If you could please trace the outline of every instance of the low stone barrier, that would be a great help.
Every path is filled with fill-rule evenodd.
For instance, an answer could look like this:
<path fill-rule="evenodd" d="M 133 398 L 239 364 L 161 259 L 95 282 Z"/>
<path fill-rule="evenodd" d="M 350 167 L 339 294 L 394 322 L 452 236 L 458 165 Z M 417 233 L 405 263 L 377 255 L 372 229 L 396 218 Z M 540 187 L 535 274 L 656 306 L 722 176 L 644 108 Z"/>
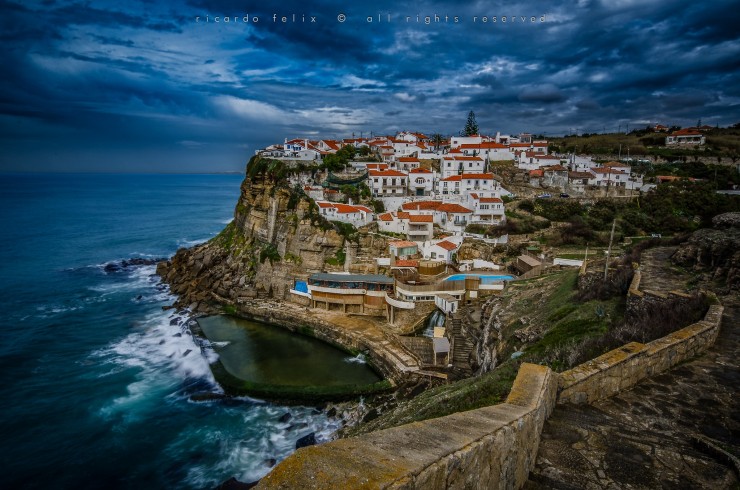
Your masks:
<path fill-rule="evenodd" d="M 309 489 L 390 488 L 416 489 L 477 488 L 522 488 L 535 463 L 542 427 L 554 407 L 557 385 L 556 376 L 547 367 L 523 363 L 505 403 L 383 430 L 354 438 L 343 439 L 298 450 L 274 468 L 272 472 L 260 481 L 257 488 Z"/>
<path fill-rule="evenodd" d="M 711 305 L 703 320 L 647 344 L 633 342 L 608 352 L 559 375 L 558 404 L 567 403 L 581 404 L 590 403 L 609 397 L 633 386 L 643 379 L 665 371 L 685 360 L 693 357 L 704 351 L 714 343 L 719 332 L 723 309 L 722 305 Z"/>

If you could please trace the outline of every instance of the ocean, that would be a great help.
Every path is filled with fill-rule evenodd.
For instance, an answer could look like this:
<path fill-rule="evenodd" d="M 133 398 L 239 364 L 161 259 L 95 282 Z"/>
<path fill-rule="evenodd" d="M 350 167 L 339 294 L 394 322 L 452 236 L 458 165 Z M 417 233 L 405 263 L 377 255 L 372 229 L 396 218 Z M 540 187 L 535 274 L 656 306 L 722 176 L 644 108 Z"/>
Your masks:
<path fill-rule="evenodd" d="M 219 390 L 207 365 L 215 354 L 206 343 L 195 341 L 176 312 L 161 309 L 175 300 L 155 274 L 155 265 L 121 267 L 121 261 L 134 258 L 162 258 L 172 256 L 177 249 L 208 240 L 230 222 L 243 176 L 229 175 L 0 174 L 0 225 L 3 235 L 0 245 L 0 300 L 3 328 L 0 349 L 0 459 L 0 488 L 212 488 L 232 477 L 248 483 L 265 475 L 273 464 L 293 452 L 296 440 L 314 431 L 323 440 L 338 428 L 337 423 L 311 407 L 285 407 L 246 398 L 200 402 L 188 399 L 194 393 Z M 290 420 L 280 423 L 279 418 L 290 412 Z"/>

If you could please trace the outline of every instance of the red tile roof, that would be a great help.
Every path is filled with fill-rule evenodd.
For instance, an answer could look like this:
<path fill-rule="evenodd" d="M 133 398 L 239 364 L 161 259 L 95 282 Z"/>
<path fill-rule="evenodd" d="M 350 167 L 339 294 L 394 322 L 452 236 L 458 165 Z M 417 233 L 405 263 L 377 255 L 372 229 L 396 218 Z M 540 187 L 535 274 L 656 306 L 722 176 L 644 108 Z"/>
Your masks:
<path fill-rule="evenodd" d="M 418 267 L 420 261 L 416 260 L 396 260 L 394 267 Z"/>
<path fill-rule="evenodd" d="M 334 207 L 333 203 L 332 203 L 320 201 L 316 203 L 321 208 L 330 208 Z"/>
<path fill-rule="evenodd" d="M 397 213 L 397 217 L 400 219 L 408 219 L 410 216 L 411 215 L 407 212 L 400 211 Z"/>
<path fill-rule="evenodd" d="M 480 179 L 493 179 L 493 174 L 489 173 L 484 173 L 480 174 L 476 173 L 466 174 L 464 172 L 462 176 L 461 176 L 463 180 Z"/>
<path fill-rule="evenodd" d="M 402 204 L 402 209 L 405 211 L 409 211 L 414 210 L 418 211 L 423 210 L 434 210 L 444 203 L 440 201 L 416 201 Z"/>
<path fill-rule="evenodd" d="M 458 248 L 455 244 L 446 240 L 439 242 L 436 245 L 446 250 L 451 251 L 452 251 Z"/>
<path fill-rule="evenodd" d="M 418 247 L 418 245 L 414 242 L 403 240 L 397 240 L 393 241 L 389 241 L 388 244 L 390 246 L 394 246 L 397 248 Z"/>
<path fill-rule="evenodd" d="M 407 177 L 407 174 L 396 170 L 388 169 L 386 170 L 369 170 L 369 174 L 374 177 Z"/>
<path fill-rule="evenodd" d="M 483 203 L 503 203 L 503 200 L 499 198 L 493 197 L 482 197 L 484 198 L 480 198 L 480 202 Z"/>
<path fill-rule="evenodd" d="M 560 165 L 554 165 L 543 168 L 545 169 L 543 170 L 547 172 L 561 171 L 565 171 L 568 170 L 564 167 Z"/>
<path fill-rule="evenodd" d="M 378 219 L 384 221 L 392 222 L 393 221 L 393 217 L 391 213 L 386 213 L 379 215 Z"/>
<path fill-rule="evenodd" d="M 418 159 L 419 158 L 411 157 L 401 157 L 397 160 L 400 162 L 407 162 L 420 163 Z"/>
<path fill-rule="evenodd" d="M 544 171 L 541 169 L 534 169 L 529 172 L 530 177 L 541 177 L 544 175 Z"/>
<path fill-rule="evenodd" d="M 473 211 L 459 204 L 455 203 L 444 203 L 437 208 L 437 211 L 451 213 L 471 213 Z"/>
<path fill-rule="evenodd" d="M 448 177 L 440 180 L 444 181 L 461 181 L 462 176 L 460 175 L 455 175 Z"/>
<path fill-rule="evenodd" d="M 409 174 L 410 173 L 417 174 L 423 173 L 427 174 L 431 174 L 434 173 L 430 170 L 422 168 L 417 168 L 410 170 Z"/>
<path fill-rule="evenodd" d="M 432 223 L 433 221 L 433 216 L 431 215 L 410 215 L 408 220 L 412 223 Z"/>

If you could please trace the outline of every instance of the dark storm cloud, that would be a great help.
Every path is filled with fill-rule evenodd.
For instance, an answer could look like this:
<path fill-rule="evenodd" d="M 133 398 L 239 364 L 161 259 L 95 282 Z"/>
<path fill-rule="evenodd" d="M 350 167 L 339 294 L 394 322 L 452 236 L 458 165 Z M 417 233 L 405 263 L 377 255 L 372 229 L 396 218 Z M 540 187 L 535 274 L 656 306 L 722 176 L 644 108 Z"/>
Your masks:
<path fill-rule="evenodd" d="M 3 42 L 0 61 L 6 69 L 0 83 L 0 168 L 67 168 L 81 161 L 88 170 L 103 162 L 119 166 L 128 159 L 166 166 L 164 160 L 176 161 L 185 170 L 198 168 L 239 169 L 255 148 L 293 136 L 346 136 L 352 133 L 386 132 L 401 128 L 450 134 L 460 131 L 468 110 L 474 110 L 483 131 L 556 133 L 623 128 L 638 120 L 691 125 L 700 117 L 709 124 L 725 125 L 740 121 L 740 64 L 739 13 L 732 2 L 605 0 L 506 2 L 405 1 L 343 2 L 336 0 L 265 2 L 239 0 L 172 2 L 63 1 L 38 3 L 0 0 L 0 38 Z M 214 23 L 214 16 L 244 17 L 259 17 L 259 23 Z M 273 14 L 288 17 L 288 23 L 273 22 Z M 512 22 L 510 15 L 525 16 L 528 22 Z M 459 23 L 442 21 L 458 15 Z M 208 15 L 209 23 L 195 22 Z"/>

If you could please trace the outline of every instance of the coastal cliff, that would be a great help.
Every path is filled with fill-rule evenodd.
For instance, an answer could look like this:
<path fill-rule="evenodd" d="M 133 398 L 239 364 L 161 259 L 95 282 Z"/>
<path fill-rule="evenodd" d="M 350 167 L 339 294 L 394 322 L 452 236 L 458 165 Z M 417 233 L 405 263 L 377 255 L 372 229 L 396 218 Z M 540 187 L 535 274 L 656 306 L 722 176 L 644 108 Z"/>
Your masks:
<path fill-rule="evenodd" d="M 297 186 L 290 185 L 284 168 L 274 168 L 265 163 L 270 161 L 253 160 L 249 165 L 234 212 L 234 218 L 221 233 L 206 243 L 187 249 L 180 249 L 171 259 L 158 263 L 157 272 L 178 297 L 174 307 L 187 307 L 194 312 L 212 312 L 227 308 L 231 305 L 269 298 L 280 300 L 287 299 L 295 278 L 304 279 L 312 272 L 348 270 L 355 272 L 369 272 L 374 265 L 369 262 L 363 264 L 361 259 L 381 255 L 387 246 L 387 240 L 381 236 L 328 222 L 320 213 L 317 205 Z"/>
<path fill-rule="evenodd" d="M 310 199 L 296 190 L 271 182 L 265 178 L 252 179 L 247 177 L 241 185 L 241 194 L 235 209 L 234 218 L 218 236 L 206 243 L 189 249 L 180 249 L 171 260 L 159 263 L 157 271 L 179 298 L 175 306 L 189 306 L 192 311 L 206 311 L 210 305 L 260 297 L 286 298 L 294 277 L 304 275 L 307 270 L 321 270 L 327 258 L 334 257 L 343 247 L 345 238 L 341 236 L 331 227 L 323 229 L 314 225 L 318 216 Z"/>

